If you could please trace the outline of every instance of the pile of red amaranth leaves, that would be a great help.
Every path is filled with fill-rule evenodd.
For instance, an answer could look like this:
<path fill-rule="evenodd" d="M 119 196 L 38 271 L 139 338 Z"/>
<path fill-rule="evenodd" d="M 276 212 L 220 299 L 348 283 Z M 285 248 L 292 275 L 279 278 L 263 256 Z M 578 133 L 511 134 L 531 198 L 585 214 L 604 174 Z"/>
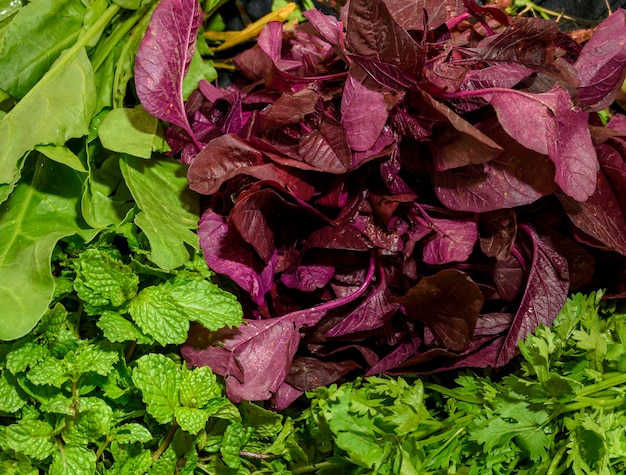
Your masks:
<path fill-rule="evenodd" d="M 613 104 L 626 74 L 626 13 L 618 10 L 601 23 L 583 47 L 558 30 L 558 23 L 535 18 L 509 17 L 500 10 L 465 0 L 352 0 L 336 18 L 312 9 L 304 14 L 308 21 L 288 30 L 279 23 L 269 23 L 254 46 L 234 59 L 242 75 L 226 89 L 205 82 L 183 103 L 181 85 L 193 53 L 201 14 L 194 0 L 162 0 L 137 54 L 136 89 L 145 110 L 171 124 L 166 133 L 172 152 L 187 164 L 190 188 L 207 197 L 198 232 L 208 266 L 238 284 L 247 317 L 241 327 L 210 333 L 196 328 L 181 351 L 190 366 L 207 365 L 225 377 L 227 393 L 233 401 L 271 399 L 277 409 L 289 406 L 303 392 L 354 374 L 429 372 L 465 367 L 503 367 L 517 354 L 517 342 L 541 323 L 550 325 L 571 290 L 604 287 L 612 297 L 624 296 L 626 241 L 626 116 L 614 111 L 606 127 L 597 114 Z"/>

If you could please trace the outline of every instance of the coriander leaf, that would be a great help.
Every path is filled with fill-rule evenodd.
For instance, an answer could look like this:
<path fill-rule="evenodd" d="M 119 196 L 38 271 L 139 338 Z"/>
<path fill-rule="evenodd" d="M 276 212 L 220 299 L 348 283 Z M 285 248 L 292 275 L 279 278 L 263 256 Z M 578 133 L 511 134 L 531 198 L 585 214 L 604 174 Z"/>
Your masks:
<path fill-rule="evenodd" d="M 191 257 L 186 245 L 198 250 L 198 238 L 194 231 L 197 227 L 199 212 L 198 196 L 189 189 L 186 177 L 186 166 L 179 161 L 167 158 L 152 159 L 148 161 L 128 155 L 123 155 L 120 164 L 123 175 L 140 211 L 135 218 L 135 222 L 147 236 L 151 247 L 150 260 L 163 269 L 170 270 L 181 266 Z"/>
<path fill-rule="evenodd" d="M 15 413 L 26 404 L 27 400 L 21 391 L 18 390 L 18 386 L 13 376 L 6 370 L 0 374 L 0 412 L 9 413 Z"/>
<path fill-rule="evenodd" d="M 50 262 L 53 249 L 60 238 L 78 233 L 87 238 L 90 233 L 81 224 L 77 209 L 82 181 L 78 173 L 66 167 L 47 160 L 38 153 L 27 160 L 22 179 L 8 200 L 0 206 L 0 301 L 4 305 L 0 318 L 0 340 L 11 340 L 26 335 L 47 311 L 54 292 L 55 283 L 51 273 Z M 14 143 L 1 138 L 2 123 L 0 123 L 0 143 Z"/>
<path fill-rule="evenodd" d="M 193 407 L 179 406 L 175 408 L 175 418 L 181 429 L 193 435 L 195 435 L 205 428 L 209 415 L 207 411 Z"/>
<path fill-rule="evenodd" d="M 86 53 L 83 48 L 69 63 L 61 57 L 58 64 L 68 63 L 63 67 L 50 69 L 50 76 L 46 75 L 17 105 L 0 120 L 0 143 L 4 144 L 0 154 L 0 203 L 5 201 L 18 180 L 24 154 L 34 149 L 37 145 L 44 144 L 62 145 L 70 138 L 79 137 L 88 133 L 88 127 L 95 103 L 95 88 L 93 71 Z M 75 197 L 75 193 L 63 193 L 64 198 Z"/>
<path fill-rule="evenodd" d="M 163 137 L 162 128 L 158 119 L 148 114 L 140 105 L 134 108 L 116 108 L 108 112 L 100 124 L 98 131 L 99 137 L 104 147 L 111 151 L 123 153 L 146 159 L 151 158 L 153 151 L 165 152 L 170 150 Z"/>
<path fill-rule="evenodd" d="M 54 452 L 51 465 L 50 464 L 48 475 L 94 475 L 96 468 L 96 455 L 94 451 L 84 447 L 68 445 Z"/>
<path fill-rule="evenodd" d="M 49 456 L 53 451 L 54 446 L 53 437 L 53 429 L 51 425 L 46 422 L 38 420 L 22 420 L 17 423 L 9 425 L 6 429 L 5 434 L 7 446 L 16 452 L 20 452 L 36 460 L 42 460 Z"/>
<path fill-rule="evenodd" d="M 142 333 L 140 329 L 136 327 L 133 323 L 118 313 L 111 311 L 104 311 L 97 323 L 98 328 L 102 330 L 105 337 L 112 342 L 118 342 L 135 341 L 139 344 L 147 344 L 152 343 L 152 339 Z"/>
<path fill-rule="evenodd" d="M 151 353 L 141 357 L 137 361 L 137 366 L 133 369 L 132 376 L 133 381 L 142 394 L 142 399 L 146 405 L 148 413 L 160 424 L 166 424 L 173 421 L 175 411 L 179 405 L 179 389 L 182 379 L 181 366 L 162 354 Z"/>
<path fill-rule="evenodd" d="M 121 306 L 137 294 L 139 279 L 132 269 L 119 260 L 96 248 L 89 248 L 80 254 L 74 265 L 76 276 L 74 287 L 79 297 L 84 303 L 85 312 L 93 316 L 105 309 L 115 309 Z"/>

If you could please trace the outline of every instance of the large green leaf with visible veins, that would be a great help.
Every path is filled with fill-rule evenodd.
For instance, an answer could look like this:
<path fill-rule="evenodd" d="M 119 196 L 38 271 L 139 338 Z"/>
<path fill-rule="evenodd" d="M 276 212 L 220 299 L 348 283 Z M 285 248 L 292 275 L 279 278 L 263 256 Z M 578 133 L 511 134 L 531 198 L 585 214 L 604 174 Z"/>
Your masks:
<path fill-rule="evenodd" d="M 53 66 L 50 74 L 46 76 L 7 114 L 0 121 L 0 203 L 6 199 L 19 178 L 23 157 L 38 145 L 47 144 L 63 145 L 68 139 L 82 136 L 88 133 L 88 128 L 96 101 L 96 94 L 93 70 L 84 49 L 81 49 L 73 60 L 63 65 L 66 60 L 62 55 L 57 61 L 60 67 Z"/>
<path fill-rule="evenodd" d="M 47 309 L 53 296 L 54 282 L 50 265 L 52 252 L 59 239 L 77 233 L 88 239 L 91 232 L 80 226 L 79 202 L 82 188 L 82 178 L 79 172 L 53 161 L 36 152 L 26 160 L 23 177 L 7 201 L 0 206 L 0 340 L 11 340 L 27 334 L 38 322 Z"/>
<path fill-rule="evenodd" d="M 190 255 L 186 245 L 198 249 L 198 238 L 194 231 L 197 227 L 199 208 L 198 196 L 189 190 L 186 175 L 187 166 L 179 161 L 164 157 L 150 160 L 146 160 L 129 155 L 122 155 L 120 166 L 125 180 L 140 210 L 135 219 L 135 223 L 141 228 L 150 242 L 151 250 L 150 260 L 162 268 L 167 270 L 176 268 L 182 265 L 189 259 Z"/>
<path fill-rule="evenodd" d="M 83 19 L 86 8 L 80 0 L 34 0 L 21 9 L 0 33 L 0 55 L 3 59 L 0 63 L 0 88 L 19 98 L 23 97 L 36 83 L 50 67 L 54 60 L 65 50 L 73 45 L 83 26 Z"/>

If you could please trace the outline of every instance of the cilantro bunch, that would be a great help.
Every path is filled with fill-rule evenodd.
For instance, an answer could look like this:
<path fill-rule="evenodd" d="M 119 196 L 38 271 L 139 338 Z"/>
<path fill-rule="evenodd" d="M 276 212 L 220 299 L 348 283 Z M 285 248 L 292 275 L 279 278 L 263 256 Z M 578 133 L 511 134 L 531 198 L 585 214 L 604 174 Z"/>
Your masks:
<path fill-rule="evenodd" d="M 348 384 L 316 389 L 312 396 L 311 407 L 300 420 L 319 433 L 319 438 L 327 437 L 334 441 L 333 447 L 323 448 L 337 459 L 335 464 L 346 467 L 345 473 L 418 474 L 554 474 L 571 473 L 578 475 L 623 473 L 626 469 L 626 398 L 626 313 L 614 303 L 602 303 L 602 292 L 587 295 L 576 294 L 568 301 L 551 328 L 542 327 L 519 344 L 523 359 L 514 363 L 505 376 L 462 373 L 452 382 L 429 378 L 412 380 L 400 378 L 371 377 Z"/>

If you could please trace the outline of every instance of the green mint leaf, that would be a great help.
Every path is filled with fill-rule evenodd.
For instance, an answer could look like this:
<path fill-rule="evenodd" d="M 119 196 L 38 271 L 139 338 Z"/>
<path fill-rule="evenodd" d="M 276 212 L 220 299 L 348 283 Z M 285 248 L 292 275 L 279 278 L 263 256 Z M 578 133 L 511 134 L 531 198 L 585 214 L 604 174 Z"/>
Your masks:
<path fill-rule="evenodd" d="M 17 423 L 9 425 L 6 429 L 5 434 L 7 446 L 14 451 L 22 453 L 36 460 L 42 460 L 46 458 L 53 452 L 54 446 L 54 434 L 52 426 L 46 422 L 38 420 L 22 420 Z"/>
<path fill-rule="evenodd" d="M 114 464 L 107 470 L 106 475 L 135 475 L 144 474 L 148 471 L 152 464 L 152 452 L 135 445 L 122 445 L 121 448 L 115 440 L 111 445 L 115 460 Z"/>
<path fill-rule="evenodd" d="M 35 385 L 48 385 L 59 389 L 64 383 L 70 379 L 69 375 L 66 372 L 66 367 L 62 361 L 52 356 L 47 356 L 46 358 L 26 373 L 27 378 Z"/>
<path fill-rule="evenodd" d="M 10 413 L 14 413 L 23 407 L 27 400 L 27 399 L 19 389 L 14 376 L 5 370 L 0 374 L 0 412 Z"/>
<path fill-rule="evenodd" d="M 40 343 L 35 341 L 24 341 L 24 342 L 10 351 L 6 358 L 6 368 L 14 374 L 25 371 L 28 368 L 34 366 L 45 358 L 48 354 L 48 348 Z"/>
<path fill-rule="evenodd" d="M 170 475 L 176 472 L 178 457 L 174 449 L 170 445 L 163 453 L 152 465 L 148 471 L 147 475 Z"/>
<path fill-rule="evenodd" d="M 169 287 L 171 296 L 184 311 L 190 320 L 196 321 L 209 330 L 214 331 L 226 326 L 231 327 L 240 325 L 243 315 L 241 305 L 233 294 L 224 291 L 211 282 L 194 274 L 182 273 L 173 280 L 167 283 Z"/>
<path fill-rule="evenodd" d="M 113 311 L 105 311 L 97 322 L 97 326 L 102 330 L 105 337 L 112 342 L 120 342 L 133 341 L 139 344 L 148 344 L 152 343 L 152 339 L 142 333 L 140 329 L 132 322 L 118 313 Z"/>
<path fill-rule="evenodd" d="M 222 290 L 217 286 L 209 281 L 193 273 L 183 272 L 171 280 L 159 285 L 143 289 L 136 298 L 131 301 L 129 308 L 130 315 L 142 331 L 154 337 L 156 341 L 163 345 L 170 344 L 181 344 L 186 340 L 189 327 L 189 320 L 197 321 L 210 330 L 216 330 L 225 326 L 235 326 L 240 323 L 243 315 L 240 304 L 233 295 Z"/>
<path fill-rule="evenodd" d="M 175 410 L 175 418 L 181 429 L 193 435 L 195 435 L 205 428 L 209 415 L 209 413 L 205 410 L 192 407 L 178 406 Z"/>
<path fill-rule="evenodd" d="M 38 335 L 41 335 L 48 340 L 57 338 L 58 335 L 64 326 L 69 314 L 63 305 L 57 302 L 53 307 L 45 312 L 35 330 Z M 72 286 L 69 290 L 73 290 Z"/>
<path fill-rule="evenodd" d="M 143 231 L 149 240 L 151 249 L 150 260 L 163 269 L 170 270 L 180 267 L 190 258 L 188 247 L 199 249 L 198 237 L 194 231 L 197 227 L 199 212 L 199 197 L 189 189 L 186 177 L 186 166 L 178 160 L 163 158 L 147 160 L 123 154 L 120 164 L 123 176 L 141 212 L 136 215 L 135 222 Z"/>
<path fill-rule="evenodd" d="M 222 391 L 217 382 L 216 377 L 208 366 L 185 371 L 180 386 L 179 397 L 181 405 L 193 408 L 203 408 L 211 399 L 222 397 Z"/>
<path fill-rule="evenodd" d="M 110 433 L 113 416 L 113 411 L 109 405 L 102 399 L 95 397 L 87 397 L 78 400 L 77 408 L 78 412 L 75 423 L 66 430 L 62 432 L 62 437 L 66 444 L 79 446 L 89 444 L 107 436 Z"/>
<path fill-rule="evenodd" d="M 186 339 L 189 328 L 189 321 L 184 311 L 172 298 L 167 287 L 163 284 L 158 286 L 146 287 L 130 302 L 129 313 L 135 322 L 143 332 L 149 334 L 161 345 L 174 344 L 182 344 Z"/>
<path fill-rule="evenodd" d="M 54 452 L 51 465 L 50 464 L 48 475 L 94 475 L 96 468 L 96 456 L 93 451 L 84 447 L 68 445 Z"/>
<path fill-rule="evenodd" d="M 242 460 L 240 454 L 243 447 L 249 439 L 249 433 L 246 431 L 241 423 L 234 421 L 229 424 L 224 432 L 222 443 L 220 450 L 224 463 L 229 467 L 235 469 L 241 468 Z"/>
<path fill-rule="evenodd" d="M 39 470 L 31 465 L 29 459 L 23 458 L 19 460 L 0 460 L 0 472 L 4 475 L 39 475 Z"/>
<path fill-rule="evenodd" d="M 137 423 L 127 423 L 119 426 L 115 429 L 115 440 L 121 444 L 132 444 L 137 442 L 144 443 L 148 442 L 153 439 L 153 437 L 149 430 L 144 426 Z"/>
<path fill-rule="evenodd" d="M 78 348 L 75 350 L 68 352 L 64 359 L 64 363 L 68 373 L 76 376 L 88 373 L 95 373 L 105 377 L 112 371 L 115 364 L 119 359 L 119 355 L 117 351 L 107 350 L 97 344 L 91 343 L 86 340 L 82 340 Z"/>
<path fill-rule="evenodd" d="M 86 313 L 93 315 L 97 314 L 106 309 L 117 309 L 137 294 L 138 284 L 138 277 L 130 267 L 106 253 L 94 248 L 90 248 L 81 253 L 74 265 L 76 276 L 74 287 L 80 299 L 83 300 Z"/>
<path fill-rule="evenodd" d="M 109 150 L 117 152 L 124 153 L 145 159 L 151 158 L 153 151 L 167 151 L 167 146 L 164 141 L 162 128 L 159 120 L 147 113 L 140 105 L 134 108 L 115 108 L 108 112 L 100 124 L 98 134 L 103 146 Z"/>
<path fill-rule="evenodd" d="M 166 424 L 173 421 L 176 409 L 179 405 L 179 387 L 182 380 L 182 373 L 181 366 L 165 356 L 157 353 L 152 353 L 143 356 L 137 360 L 137 364 L 132 373 L 132 379 L 136 386 L 141 391 L 143 400 L 146 405 L 147 411 L 159 424 Z"/>

